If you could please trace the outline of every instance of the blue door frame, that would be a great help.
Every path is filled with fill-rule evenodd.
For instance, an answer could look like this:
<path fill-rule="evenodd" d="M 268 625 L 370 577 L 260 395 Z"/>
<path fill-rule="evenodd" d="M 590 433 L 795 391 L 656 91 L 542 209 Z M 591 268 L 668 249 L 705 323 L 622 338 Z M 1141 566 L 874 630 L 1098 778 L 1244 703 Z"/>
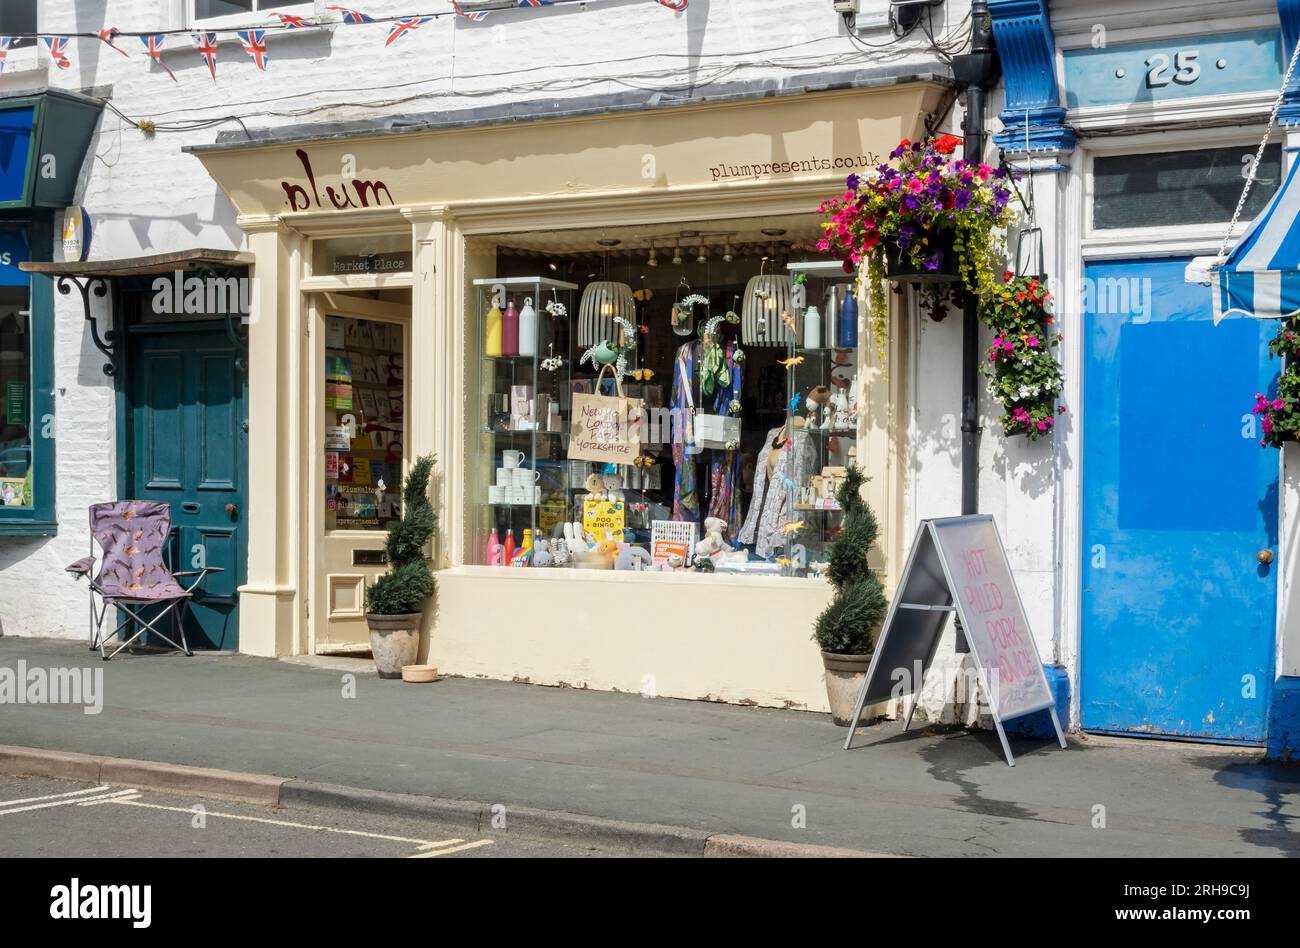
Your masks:
<path fill-rule="evenodd" d="M 1210 288 L 1184 281 L 1185 259 L 1105 262 L 1086 267 L 1091 299 L 1085 307 L 1080 710 L 1084 730 L 1255 745 L 1265 740 L 1276 653 L 1276 567 L 1260 566 L 1255 554 L 1278 546 L 1278 452 L 1260 449 L 1253 394 L 1266 391 L 1277 368 L 1266 348 L 1275 327 L 1264 320 L 1232 319 L 1212 325 Z"/>
<path fill-rule="evenodd" d="M 172 532 L 167 559 L 173 570 L 188 570 L 204 564 L 223 568 L 223 572 L 207 576 L 187 609 L 186 635 L 192 648 L 234 650 L 239 646 L 239 588 L 246 580 L 245 494 L 247 481 L 246 380 L 235 344 L 219 322 L 140 324 L 127 327 L 128 343 L 116 353 L 119 378 L 119 496 L 168 502 L 172 513 Z"/>

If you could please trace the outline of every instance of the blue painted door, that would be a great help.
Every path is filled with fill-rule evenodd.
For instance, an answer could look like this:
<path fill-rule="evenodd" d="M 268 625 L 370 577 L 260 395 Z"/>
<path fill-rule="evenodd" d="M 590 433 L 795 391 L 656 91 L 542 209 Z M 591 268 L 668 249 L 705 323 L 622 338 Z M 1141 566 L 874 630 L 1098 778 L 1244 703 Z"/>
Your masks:
<path fill-rule="evenodd" d="M 236 363 L 237 354 L 226 332 L 203 329 L 195 331 L 144 332 L 132 335 L 129 372 L 130 458 L 128 479 L 132 497 L 170 503 L 173 528 L 167 561 L 173 570 L 191 570 L 204 563 L 225 570 L 205 577 L 188 609 L 186 635 L 191 648 L 234 650 L 238 644 L 238 589 L 246 577 L 246 542 L 244 526 L 244 494 L 247 466 L 246 379 Z"/>
<path fill-rule="evenodd" d="M 1254 393 L 1266 391 L 1278 367 L 1266 352 L 1275 324 L 1236 318 L 1212 325 L 1210 288 L 1184 281 L 1185 260 L 1106 262 L 1086 270 L 1083 438 L 1081 716 L 1084 729 L 1253 744 L 1264 740 L 1275 653 L 1276 567 L 1261 566 L 1256 557 L 1261 549 L 1277 550 L 1278 452 L 1261 448 L 1253 411 Z"/>

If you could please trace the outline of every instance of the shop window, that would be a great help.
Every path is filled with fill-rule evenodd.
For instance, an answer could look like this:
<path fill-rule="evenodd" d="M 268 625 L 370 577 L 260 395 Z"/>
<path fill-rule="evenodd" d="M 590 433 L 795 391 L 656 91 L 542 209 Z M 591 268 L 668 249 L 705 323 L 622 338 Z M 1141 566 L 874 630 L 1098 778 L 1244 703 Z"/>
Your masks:
<path fill-rule="evenodd" d="M 10 49 L 34 45 L 36 40 L 29 35 L 37 32 L 37 0 L 4 0 L 0 5 L 0 36 L 14 36 Z M 29 34 L 26 36 L 19 36 L 15 34 Z"/>
<path fill-rule="evenodd" d="M 287 3 L 282 0 L 193 0 L 193 18 L 200 20 L 243 13 L 275 10 L 279 11 L 291 9 L 295 7 L 314 7 L 313 3 Z"/>
<path fill-rule="evenodd" d="M 325 434 L 325 472 L 324 495 L 326 530 L 385 530 L 400 514 L 405 407 L 403 326 L 398 323 L 331 315 L 325 318 L 326 344 L 324 398 Z"/>
<path fill-rule="evenodd" d="M 814 258 L 815 220 L 781 220 L 782 226 L 613 229 L 594 233 L 507 235 L 470 241 L 466 272 L 479 275 L 467 286 L 471 394 L 466 495 L 470 563 L 541 568 L 687 570 L 725 575 L 821 577 L 841 520 L 833 494 L 847 466 L 856 462 L 858 353 L 852 333 L 841 336 L 837 316 L 849 290 L 839 263 L 817 266 L 796 286 L 788 261 Z M 627 369 L 621 388 L 600 364 L 612 360 L 609 344 L 622 349 Z M 609 429 L 634 416 L 619 435 Z"/>
<path fill-rule="evenodd" d="M 1093 229 L 1098 230 L 1224 223 L 1230 220 L 1241 194 L 1256 150 L 1248 146 L 1096 157 L 1093 164 Z M 1262 210 L 1281 184 L 1282 165 L 1280 144 L 1267 146 L 1241 220 L 1250 220 Z"/>
<path fill-rule="evenodd" d="M 27 224 L 0 225 L 0 533 L 53 533 L 53 450 L 54 422 L 51 392 L 52 360 L 52 323 L 50 281 L 45 277 L 32 278 L 18 266 L 31 258 L 32 241 L 49 238 L 48 226 L 35 228 Z"/>

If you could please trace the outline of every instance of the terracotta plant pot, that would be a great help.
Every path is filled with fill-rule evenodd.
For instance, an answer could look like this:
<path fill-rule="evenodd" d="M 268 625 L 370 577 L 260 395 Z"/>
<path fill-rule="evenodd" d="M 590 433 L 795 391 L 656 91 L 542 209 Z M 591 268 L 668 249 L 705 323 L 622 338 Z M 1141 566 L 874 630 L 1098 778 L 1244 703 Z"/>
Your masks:
<path fill-rule="evenodd" d="M 421 612 L 395 615 L 366 614 L 373 656 L 380 678 L 401 679 L 402 667 L 417 663 L 420 637 Z"/>
<path fill-rule="evenodd" d="M 860 692 L 872 659 L 872 653 L 861 655 L 846 655 L 823 652 L 822 656 L 825 670 L 826 688 L 834 724 L 845 727 L 850 725 Z"/>
<path fill-rule="evenodd" d="M 883 246 L 885 253 L 887 278 L 893 282 L 919 284 L 956 282 L 960 280 L 955 250 L 955 234 L 952 230 L 927 233 L 929 252 L 940 251 L 943 255 L 939 268 L 931 272 L 913 262 L 909 254 L 905 253 L 893 242 L 885 242 Z"/>

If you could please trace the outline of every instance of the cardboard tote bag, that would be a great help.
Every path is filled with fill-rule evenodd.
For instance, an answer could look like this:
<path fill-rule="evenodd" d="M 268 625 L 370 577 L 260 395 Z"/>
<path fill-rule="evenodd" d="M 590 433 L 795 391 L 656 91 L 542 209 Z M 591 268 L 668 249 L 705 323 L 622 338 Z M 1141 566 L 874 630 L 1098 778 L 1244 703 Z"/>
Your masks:
<path fill-rule="evenodd" d="M 627 397 L 624 393 L 622 382 L 611 366 L 602 366 L 593 386 L 594 391 L 599 392 L 602 379 L 607 369 L 615 379 L 617 396 L 573 393 L 568 452 L 568 459 L 622 465 L 631 464 L 640 453 L 640 424 L 643 408 L 641 400 Z"/>

